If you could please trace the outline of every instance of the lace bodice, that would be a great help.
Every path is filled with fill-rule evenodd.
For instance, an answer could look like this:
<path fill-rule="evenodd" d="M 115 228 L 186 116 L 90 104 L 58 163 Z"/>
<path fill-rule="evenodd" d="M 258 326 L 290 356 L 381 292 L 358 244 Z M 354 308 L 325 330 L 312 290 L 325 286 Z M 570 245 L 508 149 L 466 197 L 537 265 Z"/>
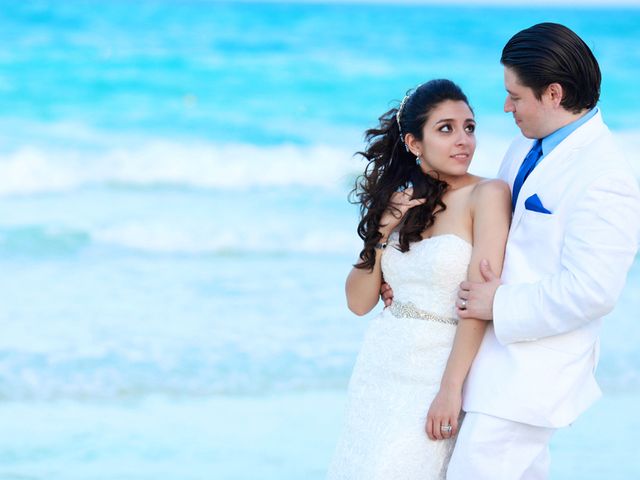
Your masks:
<path fill-rule="evenodd" d="M 394 294 L 394 301 L 410 302 L 420 309 L 446 317 L 455 317 L 455 301 L 459 283 L 466 279 L 472 248 L 471 244 L 455 234 L 441 234 L 410 244 L 410 250 L 404 253 L 397 249 L 399 236 L 397 232 L 390 236 L 388 246 L 382 255 L 381 264 L 385 281 L 392 287 Z"/>

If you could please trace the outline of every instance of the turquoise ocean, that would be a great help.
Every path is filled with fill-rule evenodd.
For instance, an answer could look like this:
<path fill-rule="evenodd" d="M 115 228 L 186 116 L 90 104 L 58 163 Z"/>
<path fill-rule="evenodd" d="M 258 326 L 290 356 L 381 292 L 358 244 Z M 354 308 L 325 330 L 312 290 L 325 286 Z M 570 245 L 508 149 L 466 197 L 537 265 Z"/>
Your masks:
<path fill-rule="evenodd" d="M 343 283 L 361 245 L 356 235 L 357 209 L 347 201 L 348 191 L 364 163 L 352 154 L 362 147 L 362 132 L 404 95 L 405 90 L 433 77 L 450 77 L 466 90 L 477 115 L 479 144 L 472 172 L 493 177 L 516 128 L 501 108 L 504 97 L 499 52 L 512 33 L 543 20 L 570 25 L 593 48 L 604 73 L 600 108 L 640 176 L 640 94 L 640 9 L 596 7 L 587 9 L 373 4 L 265 3 L 161 0 L 109 1 L 0 0 L 0 452 L 0 480 L 195 479 L 322 479 L 338 435 L 349 375 L 369 318 L 350 315 L 344 302 Z M 640 262 L 635 262 L 619 304 L 604 322 L 599 380 L 606 396 L 572 426 L 553 437 L 552 479 L 640 479 L 640 414 Z"/>

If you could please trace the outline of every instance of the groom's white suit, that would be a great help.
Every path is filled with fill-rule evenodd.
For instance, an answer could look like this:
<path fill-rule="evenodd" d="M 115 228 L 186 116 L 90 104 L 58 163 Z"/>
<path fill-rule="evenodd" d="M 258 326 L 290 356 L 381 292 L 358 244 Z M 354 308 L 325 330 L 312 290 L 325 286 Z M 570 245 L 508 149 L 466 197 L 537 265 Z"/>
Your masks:
<path fill-rule="evenodd" d="M 637 251 L 640 234 L 640 195 L 633 171 L 613 141 L 599 111 L 554 148 L 531 173 L 519 194 L 507 243 L 501 284 L 494 297 L 493 318 L 467 379 L 464 391 L 463 409 L 468 412 L 467 419 L 491 419 L 499 425 L 493 430 L 475 430 L 497 442 L 520 442 L 526 450 L 526 443 L 541 432 L 539 444 L 545 446 L 554 429 L 569 424 L 601 395 L 593 374 L 598 360 L 598 337 L 602 317 L 611 311 L 623 287 L 626 275 Z M 477 459 L 469 459 L 460 437 L 449 472 L 451 478 L 482 478 L 478 464 L 468 462 L 492 462 L 491 446 Z M 512 186 L 523 159 L 532 146 L 533 140 L 522 137 L 515 140 L 505 157 L 498 175 Z M 541 213 L 524 204 L 535 194 L 549 213 Z M 515 479 L 514 473 L 500 475 L 498 464 L 487 467 L 492 479 Z M 546 478 L 546 466 L 542 465 L 538 474 L 529 470 L 516 478 Z M 518 437 L 509 437 L 509 428 L 525 424 L 531 427 Z M 464 442 L 476 441 L 465 437 Z"/>
<path fill-rule="evenodd" d="M 561 427 L 570 423 L 601 395 L 593 375 L 598 359 L 598 337 L 602 317 L 611 311 L 623 287 L 627 272 L 637 252 L 640 232 L 640 195 L 633 171 L 614 141 L 599 112 L 551 151 L 534 170 L 524 184 L 518 198 L 507 243 L 501 284 L 494 299 L 493 318 L 467 379 L 463 407 L 466 412 L 479 412 L 536 426 Z M 522 137 L 515 140 L 505 157 L 498 176 L 512 186 L 522 160 L 531 147 L 533 140 Z M 525 200 L 536 193 L 551 215 L 525 209 Z"/>

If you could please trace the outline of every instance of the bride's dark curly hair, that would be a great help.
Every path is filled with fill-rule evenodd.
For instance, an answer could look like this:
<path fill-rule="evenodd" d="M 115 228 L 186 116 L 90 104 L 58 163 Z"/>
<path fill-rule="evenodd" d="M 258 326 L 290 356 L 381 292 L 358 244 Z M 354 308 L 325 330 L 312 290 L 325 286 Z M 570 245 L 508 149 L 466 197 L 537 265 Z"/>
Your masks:
<path fill-rule="evenodd" d="M 375 246 L 382 236 L 379 232 L 381 218 L 390 201 L 392 194 L 401 188 L 413 185 L 413 198 L 427 198 L 425 203 L 411 209 L 407 212 L 399 230 L 399 247 L 402 252 L 408 251 L 412 242 L 420 241 L 423 232 L 433 224 L 437 213 L 447 209 L 442 198 L 448 187 L 447 183 L 439 179 L 436 172 L 425 174 L 416 162 L 416 158 L 405 146 L 406 135 L 410 133 L 421 142 L 423 138 L 423 128 L 431 112 L 441 103 L 448 100 L 463 101 L 469 106 L 468 98 L 454 82 L 444 79 L 436 79 L 422 84 L 413 91 L 409 91 L 399 108 L 393 108 L 379 117 L 379 125 L 365 132 L 367 147 L 364 151 L 356 153 L 367 159 L 368 163 L 363 174 L 356 179 L 355 186 L 350 195 L 352 202 L 360 205 L 360 220 L 357 231 L 360 238 L 364 240 L 364 246 L 359 256 L 360 260 L 354 267 L 372 270 L 375 263 Z"/>

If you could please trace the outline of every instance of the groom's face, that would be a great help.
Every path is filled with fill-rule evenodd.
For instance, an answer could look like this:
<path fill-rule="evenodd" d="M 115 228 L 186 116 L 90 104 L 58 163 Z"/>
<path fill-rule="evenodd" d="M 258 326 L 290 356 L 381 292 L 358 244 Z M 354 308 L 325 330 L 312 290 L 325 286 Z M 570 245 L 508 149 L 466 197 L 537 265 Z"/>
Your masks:
<path fill-rule="evenodd" d="M 525 137 L 533 139 L 543 138 L 552 132 L 549 128 L 550 124 L 548 115 L 552 114 L 552 109 L 544 93 L 541 99 L 537 99 L 532 89 L 523 85 L 520 81 L 516 72 L 512 69 L 508 67 L 504 67 L 504 81 L 507 94 L 504 105 L 504 111 L 512 114 L 517 125 Z"/>

